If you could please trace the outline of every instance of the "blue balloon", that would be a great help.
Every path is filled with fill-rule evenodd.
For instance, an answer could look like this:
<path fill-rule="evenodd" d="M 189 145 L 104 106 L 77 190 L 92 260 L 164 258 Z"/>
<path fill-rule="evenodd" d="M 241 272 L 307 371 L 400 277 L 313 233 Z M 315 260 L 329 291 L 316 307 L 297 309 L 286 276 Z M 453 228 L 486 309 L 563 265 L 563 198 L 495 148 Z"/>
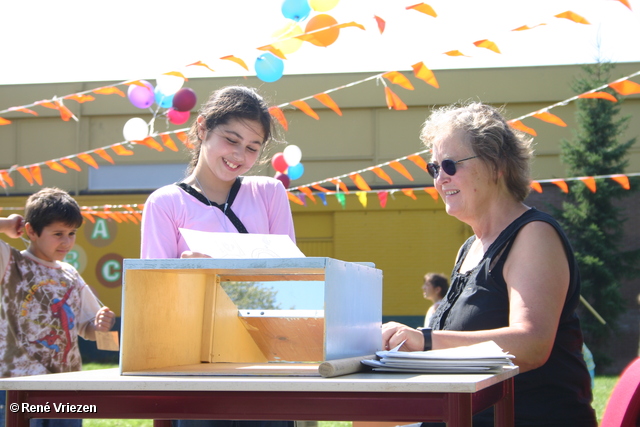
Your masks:
<path fill-rule="evenodd" d="M 284 69 L 284 63 L 281 59 L 270 53 L 264 53 L 257 58 L 255 62 L 256 76 L 265 82 L 274 82 L 282 77 Z"/>
<path fill-rule="evenodd" d="M 296 21 L 302 21 L 308 17 L 312 10 L 309 4 L 308 0 L 284 0 L 282 4 L 281 10 L 284 17 Z"/>
<path fill-rule="evenodd" d="M 290 180 L 295 180 L 301 177 L 304 173 L 304 167 L 302 163 L 299 163 L 296 165 L 288 168 L 287 175 L 289 176 Z"/>
<path fill-rule="evenodd" d="M 159 90 L 157 86 L 154 91 L 156 104 L 163 108 L 168 108 L 172 107 L 173 102 L 174 94 L 168 95 L 166 95 Z"/>

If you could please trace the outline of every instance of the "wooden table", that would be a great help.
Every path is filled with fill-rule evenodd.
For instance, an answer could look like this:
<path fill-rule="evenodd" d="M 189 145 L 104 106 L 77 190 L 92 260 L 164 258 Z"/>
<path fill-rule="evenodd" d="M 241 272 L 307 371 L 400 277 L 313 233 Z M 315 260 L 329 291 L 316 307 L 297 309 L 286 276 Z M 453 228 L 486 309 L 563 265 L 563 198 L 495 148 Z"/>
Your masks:
<path fill-rule="evenodd" d="M 360 373 L 332 378 L 310 377 L 267 377 L 245 376 L 226 377 L 180 376 L 121 376 L 117 368 L 112 369 L 26 377 L 0 379 L 0 389 L 7 390 L 6 427 L 28 427 L 30 418 L 155 419 L 155 427 L 168 427 L 171 419 L 274 420 L 381 421 L 414 422 L 418 420 L 447 422 L 449 426 L 471 427 L 471 415 L 495 404 L 496 426 L 502 427 L 513 426 L 513 378 L 519 370 L 515 366 L 498 374 L 471 374 L 437 375 Z M 82 409 L 90 412 L 69 412 L 73 409 Z M 17 404 L 19 409 L 15 413 L 11 408 Z"/>

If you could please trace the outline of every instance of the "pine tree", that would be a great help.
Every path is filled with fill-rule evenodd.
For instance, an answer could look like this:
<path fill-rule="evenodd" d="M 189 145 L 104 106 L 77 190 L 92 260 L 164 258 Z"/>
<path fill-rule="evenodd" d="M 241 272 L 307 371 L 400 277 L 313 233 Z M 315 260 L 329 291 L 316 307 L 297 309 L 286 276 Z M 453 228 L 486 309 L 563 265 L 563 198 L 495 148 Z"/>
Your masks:
<path fill-rule="evenodd" d="M 640 250 L 626 251 L 621 248 L 625 219 L 619 203 L 620 199 L 630 195 L 631 191 L 623 189 L 618 183 L 610 179 L 597 180 L 597 192 L 592 192 L 581 181 L 572 181 L 561 211 L 557 213 L 572 243 L 579 266 L 582 286 L 581 294 L 606 321 L 606 325 L 601 324 L 591 313 L 585 311 L 580 315 L 586 343 L 593 352 L 597 366 L 604 367 L 612 360 L 607 356 L 607 343 L 616 328 L 616 319 L 628 308 L 620 293 L 621 280 L 639 275 L 636 263 L 640 256 Z M 578 99 L 577 104 L 577 116 L 578 128 L 572 141 L 562 140 L 561 159 L 567 165 L 568 176 L 591 176 L 623 173 L 628 163 L 626 156 L 635 139 L 618 142 L 628 125 L 629 117 L 618 118 L 622 101 L 615 91 L 607 88 L 602 91 L 609 92 L 619 100 L 615 103 L 604 99 Z M 583 67 L 585 75 L 574 82 L 572 89 L 577 93 L 583 93 L 611 82 L 610 75 L 614 65 L 605 61 Z"/>

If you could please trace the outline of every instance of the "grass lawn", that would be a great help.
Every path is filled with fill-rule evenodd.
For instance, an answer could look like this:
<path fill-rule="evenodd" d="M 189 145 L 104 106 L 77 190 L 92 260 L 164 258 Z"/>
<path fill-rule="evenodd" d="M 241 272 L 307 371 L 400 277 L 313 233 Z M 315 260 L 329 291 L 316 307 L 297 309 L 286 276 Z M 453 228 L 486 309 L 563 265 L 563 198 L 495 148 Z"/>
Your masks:
<path fill-rule="evenodd" d="M 593 406 L 596 411 L 598 422 L 600 422 L 609 397 L 618 379 L 618 376 L 596 376 L 595 381 Z M 152 420 L 129 420 L 111 419 L 107 420 L 97 419 L 85 419 L 83 422 L 83 427 L 153 427 Z M 338 422 L 328 421 L 317 422 L 319 427 L 351 427 L 351 421 Z M 104 369 L 117 367 L 117 365 L 108 365 L 88 363 L 83 366 L 83 370 Z"/>

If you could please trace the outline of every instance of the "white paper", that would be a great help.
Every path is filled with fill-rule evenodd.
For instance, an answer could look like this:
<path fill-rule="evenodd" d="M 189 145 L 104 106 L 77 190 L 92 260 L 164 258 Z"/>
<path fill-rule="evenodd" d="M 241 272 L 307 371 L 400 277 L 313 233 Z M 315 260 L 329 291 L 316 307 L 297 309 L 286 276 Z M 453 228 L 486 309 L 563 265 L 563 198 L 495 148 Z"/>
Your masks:
<path fill-rule="evenodd" d="M 266 234 L 228 233 L 208 232 L 179 228 L 182 235 L 190 250 L 194 252 L 198 252 L 216 258 L 241 259 L 264 258 L 299 258 L 305 256 L 293 242 L 288 235 Z"/>

